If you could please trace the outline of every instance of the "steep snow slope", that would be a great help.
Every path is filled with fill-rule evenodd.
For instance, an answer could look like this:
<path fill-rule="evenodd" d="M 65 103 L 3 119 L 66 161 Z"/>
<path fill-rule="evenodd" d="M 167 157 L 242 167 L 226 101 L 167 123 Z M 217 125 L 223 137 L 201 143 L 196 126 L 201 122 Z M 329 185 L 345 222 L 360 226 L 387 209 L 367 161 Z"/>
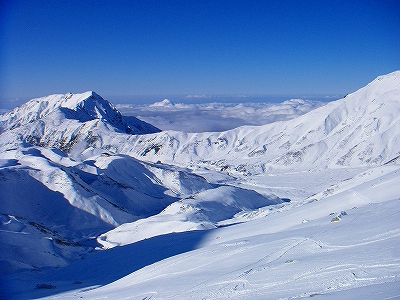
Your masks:
<path fill-rule="evenodd" d="M 2 217 L 0 255 L 3 264 L 2 272 L 16 268 L 26 268 L 63 265 L 77 253 L 87 251 L 76 247 L 96 245 L 95 238 L 100 234 L 121 224 L 157 213 L 178 198 L 165 195 L 166 188 L 156 182 L 157 178 L 140 163 L 129 157 L 98 157 L 82 162 L 73 161 L 57 150 L 37 147 L 29 147 L 18 150 L 9 151 L 0 155 L 0 213 Z M 23 252 L 19 249 L 30 249 Z"/>
<path fill-rule="evenodd" d="M 322 165 L 334 167 L 343 166 L 380 165 L 399 157 L 400 129 L 400 71 L 386 75 L 379 77 L 365 87 L 342 99 L 328 104 L 290 121 L 274 123 L 259 127 L 242 127 L 222 133 L 210 133 L 188 134 L 173 132 L 164 132 L 157 135 L 132 138 L 121 150 L 142 159 L 181 163 L 200 162 L 208 162 L 229 171 L 256 172 L 262 172 L 271 168 L 291 167 L 300 168 L 311 168 L 315 165 Z"/>
<path fill-rule="evenodd" d="M 247 126 L 220 133 L 203 133 L 191 134 L 169 131 L 151 135 L 130 137 L 127 141 L 117 134 L 108 136 L 99 147 L 109 147 L 109 145 L 118 145 L 118 150 L 143 160 L 160 161 L 177 164 L 213 166 L 218 169 L 248 174 L 261 173 L 276 168 L 284 168 L 309 169 L 320 165 L 332 167 L 351 166 L 366 166 L 381 165 L 399 157 L 400 125 L 400 70 L 390 74 L 379 77 L 366 86 L 340 100 L 328 104 L 290 121 L 281 122 L 255 127 Z"/>

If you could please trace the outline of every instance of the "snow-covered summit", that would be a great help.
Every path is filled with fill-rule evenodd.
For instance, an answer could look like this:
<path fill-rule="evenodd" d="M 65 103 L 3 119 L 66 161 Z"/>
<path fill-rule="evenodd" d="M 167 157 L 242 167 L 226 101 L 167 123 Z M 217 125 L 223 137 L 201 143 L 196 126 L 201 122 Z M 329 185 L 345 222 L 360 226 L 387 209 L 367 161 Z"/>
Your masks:
<path fill-rule="evenodd" d="M 173 107 L 174 105 L 174 103 L 168 99 L 165 99 L 159 102 L 156 102 L 150 105 L 150 107 Z"/>
<path fill-rule="evenodd" d="M 89 91 L 81 94 L 56 94 L 33 99 L 9 112 L 0 116 L 0 133 L 6 130 L 11 130 L 34 122 L 38 120 L 58 120 L 56 123 L 62 122 L 62 119 L 73 119 L 82 123 L 93 120 L 100 120 L 112 126 L 120 131 L 128 133 L 149 133 L 158 132 L 159 130 L 151 125 L 131 117 L 128 119 L 123 117 L 119 111 L 109 102 L 94 92 Z"/>

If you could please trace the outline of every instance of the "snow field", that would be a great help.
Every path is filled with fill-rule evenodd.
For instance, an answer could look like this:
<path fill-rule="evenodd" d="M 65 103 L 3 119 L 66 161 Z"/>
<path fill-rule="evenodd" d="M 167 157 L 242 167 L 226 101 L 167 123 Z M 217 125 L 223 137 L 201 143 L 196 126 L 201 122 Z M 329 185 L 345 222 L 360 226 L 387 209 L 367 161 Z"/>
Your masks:
<path fill-rule="evenodd" d="M 139 270 L 109 285 L 85 292 L 77 292 L 56 296 L 52 298 L 72 299 L 80 297 L 91 299 L 107 295 L 120 299 L 127 297 L 139 298 L 152 297 L 156 299 L 224 299 L 228 298 L 243 299 L 291 299 L 315 296 L 333 298 L 337 295 L 358 295 L 363 287 L 374 287 L 375 295 L 378 290 L 384 293 L 375 299 L 381 299 L 399 296 L 398 282 L 400 273 L 400 259 L 398 255 L 400 237 L 399 222 L 399 198 L 392 199 L 391 195 L 383 192 L 380 200 L 373 203 L 367 203 L 359 199 L 348 200 L 340 194 L 271 214 L 266 217 L 235 225 L 216 229 L 207 232 L 195 250 L 162 260 Z M 346 212 L 339 222 L 331 222 L 334 215 L 338 215 L 342 210 Z M 391 179 L 398 180 L 399 176 L 391 174 Z M 346 200 L 338 204 L 340 198 Z"/>
<path fill-rule="evenodd" d="M 245 126 L 222 132 L 191 133 L 170 131 L 158 132 L 157 128 L 132 117 L 125 117 L 110 103 L 94 93 L 56 95 L 35 99 L 0 117 L 0 297 L 6 299 L 228 299 L 292 299 L 308 297 L 332 298 L 400 299 L 400 236 L 399 209 L 400 70 L 380 77 L 354 93 L 291 120 L 258 126 Z M 165 101 L 153 108 L 177 109 L 173 103 Z"/>

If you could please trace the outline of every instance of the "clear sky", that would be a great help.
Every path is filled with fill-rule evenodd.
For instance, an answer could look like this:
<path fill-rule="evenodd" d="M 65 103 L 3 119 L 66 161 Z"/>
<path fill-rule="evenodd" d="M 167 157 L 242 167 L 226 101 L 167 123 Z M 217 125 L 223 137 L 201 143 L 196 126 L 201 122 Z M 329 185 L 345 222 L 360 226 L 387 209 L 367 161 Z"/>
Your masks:
<path fill-rule="evenodd" d="M 1 31 L 0 60 L 0 107 L 8 107 L 10 103 L 19 104 L 15 99 L 39 97 L 54 93 L 81 92 L 92 90 L 103 96 L 194 94 L 233 95 L 239 94 L 266 95 L 345 94 L 356 90 L 380 75 L 400 69 L 400 0 L 322 1 L 318 0 L 302 1 L 278 0 L 274 1 L 164 0 L 123 1 L 119 0 L 56 0 L 0 0 L 0 26 Z"/>

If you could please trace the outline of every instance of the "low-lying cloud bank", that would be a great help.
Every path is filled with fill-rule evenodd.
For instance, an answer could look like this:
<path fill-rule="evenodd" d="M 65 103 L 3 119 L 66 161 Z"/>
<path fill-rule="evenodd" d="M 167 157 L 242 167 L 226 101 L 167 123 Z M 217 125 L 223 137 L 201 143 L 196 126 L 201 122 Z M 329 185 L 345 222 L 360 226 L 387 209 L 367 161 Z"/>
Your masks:
<path fill-rule="evenodd" d="M 325 105 L 326 102 L 297 99 L 288 100 L 281 103 L 214 103 L 192 104 L 174 103 L 165 98 L 163 101 L 148 105 L 119 104 L 117 107 L 124 116 L 134 116 L 163 130 L 173 130 L 189 132 L 202 132 L 223 131 L 246 125 L 262 125 L 278 121 L 289 120 L 306 113 L 318 107 Z"/>

